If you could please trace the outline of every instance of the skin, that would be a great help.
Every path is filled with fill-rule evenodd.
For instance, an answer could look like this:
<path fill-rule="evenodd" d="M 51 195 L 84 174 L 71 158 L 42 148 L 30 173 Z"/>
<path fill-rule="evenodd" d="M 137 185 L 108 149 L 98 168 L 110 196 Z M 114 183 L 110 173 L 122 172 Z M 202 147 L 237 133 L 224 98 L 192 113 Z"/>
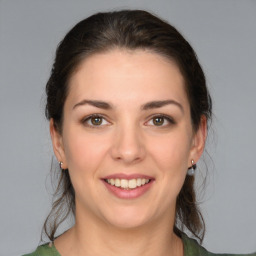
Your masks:
<path fill-rule="evenodd" d="M 197 163 L 203 151 L 206 135 L 206 121 L 203 117 L 198 131 L 194 132 L 192 128 L 189 103 L 184 87 L 184 80 L 176 64 L 157 54 L 144 50 L 131 51 L 120 49 L 116 49 L 108 52 L 93 55 L 84 60 L 70 81 L 69 92 L 64 107 L 64 117 L 62 135 L 56 131 L 51 119 L 50 129 L 54 151 L 58 160 L 63 162 L 62 168 L 68 168 L 76 196 L 76 224 L 68 231 L 55 240 L 55 246 L 62 256 L 69 255 L 148 255 L 183 255 L 182 241 L 173 232 L 176 198 L 182 186 L 192 159 Z M 140 197 L 133 199 L 124 199 L 118 198 L 107 190 L 102 178 L 116 173 L 148 175 L 155 178 L 149 190 Z M 84 102 L 84 100 L 104 101 L 110 106 L 107 110 Z M 145 104 L 154 101 L 167 101 L 171 102 L 160 107 L 152 106 L 145 109 Z M 100 125 L 94 125 L 89 117 L 93 114 L 100 115 Z M 156 122 L 156 116 L 160 117 L 160 122 Z M 169 117 L 170 121 L 162 116 Z"/>

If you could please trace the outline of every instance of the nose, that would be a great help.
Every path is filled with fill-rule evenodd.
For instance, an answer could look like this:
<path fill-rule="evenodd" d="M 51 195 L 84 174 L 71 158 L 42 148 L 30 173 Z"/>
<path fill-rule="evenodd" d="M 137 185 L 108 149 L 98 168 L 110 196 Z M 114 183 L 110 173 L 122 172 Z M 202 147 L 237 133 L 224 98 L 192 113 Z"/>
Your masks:
<path fill-rule="evenodd" d="M 121 161 L 126 165 L 136 163 L 142 161 L 145 157 L 146 154 L 144 144 L 142 132 L 137 128 L 133 126 L 126 126 L 125 128 L 123 127 L 119 127 L 116 132 L 114 136 L 114 142 L 112 146 L 111 152 L 112 158 L 116 160 Z"/>

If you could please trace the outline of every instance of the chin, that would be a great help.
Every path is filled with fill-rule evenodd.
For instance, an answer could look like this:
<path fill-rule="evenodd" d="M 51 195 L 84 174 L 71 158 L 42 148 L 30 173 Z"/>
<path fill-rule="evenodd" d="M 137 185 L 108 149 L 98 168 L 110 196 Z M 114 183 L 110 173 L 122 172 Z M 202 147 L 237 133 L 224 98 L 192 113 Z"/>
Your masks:
<path fill-rule="evenodd" d="M 132 210 L 130 207 L 125 207 L 125 208 L 109 212 L 105 214 L 104 218 L 107 223 L 113 227 L 121 229 L 135 229 L 143 226 L 150 222 L 153 216 L 149 216 L 150 211 L 149 210 L 145 211 L 140 210 L 133 207 L 132 206 Z"/>
<path fill-rule="evenodd" d="M 122 230 L 131 230 L 143 227 L 145 224 L 146 226 L 147 221 L 144 221 L 138 220 L 134 218 L 129 218 L 131 219 L 120 219 L 110 220 L 108 221 L 109 225 L 113 227 L 114 228 Z"/>

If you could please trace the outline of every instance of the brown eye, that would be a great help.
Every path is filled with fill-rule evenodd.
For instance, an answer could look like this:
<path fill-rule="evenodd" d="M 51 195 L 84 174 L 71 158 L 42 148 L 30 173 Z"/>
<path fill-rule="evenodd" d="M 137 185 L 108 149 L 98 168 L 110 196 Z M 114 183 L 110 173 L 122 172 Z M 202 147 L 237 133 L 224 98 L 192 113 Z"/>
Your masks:
<path fill-rule="evenodd" d="M 156 126 L 162 126 L 164 124 L 165 118 L 163 117 L 154 117 L 153 120 L 153 124 Z"/>
<path fill-rule="evenodd" d="M 87 117 L 83 120 L 82 121 L 83 125 L 87 126 L 88 127 L 95 128 L 99 128 L 104 126 L 109 125 L 109 123 L 103 116 L 99 115 L 98 115 L 94 114 L 96 115 L 91 115 Z"/>
<path fill-rule="evenodd" d="M 175 125 L 176 123 L 172 117 L 165 115 L 160 115 L 162 114 L 154 116 L 150 119 L 150 120 L 146 122 L 147 127 L 148 126 L 159 127 L 168 127 L 172 125 Z"/>
<path fill-rule="evenodd" d="M 91 121 L 92 125 L 99 126 L 97 125 L 101 125 L 103 120 L 102 117 L 91 117 Z"/>

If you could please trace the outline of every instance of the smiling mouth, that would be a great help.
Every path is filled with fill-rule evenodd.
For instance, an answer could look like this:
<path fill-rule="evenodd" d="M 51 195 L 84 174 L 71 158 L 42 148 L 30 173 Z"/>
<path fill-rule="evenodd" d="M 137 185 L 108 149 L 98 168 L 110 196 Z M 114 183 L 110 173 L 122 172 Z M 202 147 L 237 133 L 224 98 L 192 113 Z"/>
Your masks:
<path fill-rule="evenodd" d="M 150 182 L 151 182 L 151 179 L 140 178 L 134 179 L 121 179 L 115 178 L 117 179 L 104 179 L 104 181 L 111 185 L 125 190 L 129 190 L 136 189 L 136 188 L 141 187 Z"/>

